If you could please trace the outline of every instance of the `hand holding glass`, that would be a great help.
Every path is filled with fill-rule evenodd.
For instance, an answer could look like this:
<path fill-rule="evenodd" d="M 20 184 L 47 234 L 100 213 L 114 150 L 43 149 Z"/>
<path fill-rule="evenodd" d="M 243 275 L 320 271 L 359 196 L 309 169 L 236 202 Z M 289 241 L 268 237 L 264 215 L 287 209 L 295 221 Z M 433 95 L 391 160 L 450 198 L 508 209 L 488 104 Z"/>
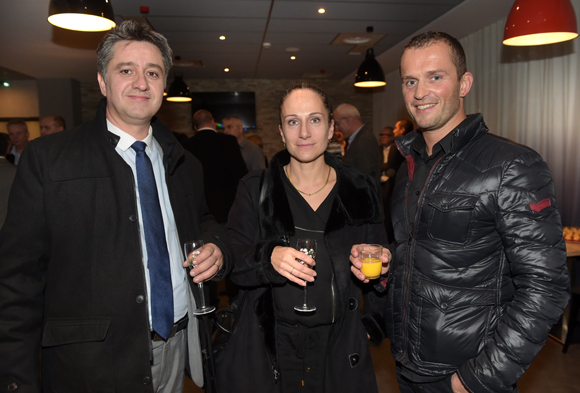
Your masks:
<path fill-rule="evenodd" d="M 189 241 L 184 244 L 184 251 L 190 268 L 193 269 L 198 266 L 197 265 L 196 257 L 201 253 L 204 243 L 202 240 L 196 240 L 194 241 Z M 201 307 L 196 308 L 194 311 L 194 315 L 201 315 L 209 313 L 215 311 L 215 307 L 205 305 L 205 298 L 203 288 L 203 282 L 199 282 L 198 285 L 200 293 L 201 303 Z"/>
<path fill-rule="evenodd" d="M 381 259 L 382 249 L 382 245 L 370 244 L 358 246 L 357 250 L 359 254 L 359 259 L 361 260 L 362 264 L 361 272 L 369 279 L 375 279 L 379 277 L 381 273 L 382 263 Z"/>
<path fill-rule="evenodd" d="M 308 255 L 314 259 L 316 255 L 316 250 L 317 246 L 316 244 L 316 240 L 312 239 L 298 239 L 297 242 L 296 249 Z M 309 306 L 307 303 L 307 289 L 308 281 L 305 280 L 304 293 L 304 300 L 303 305 L 294 307 L 295 310 L 301 312 L 312 312 L 316 310 L 316 306 Z M 299 262 L 304 265 L 310 267 L 302 261 L 301 261 Z"/>

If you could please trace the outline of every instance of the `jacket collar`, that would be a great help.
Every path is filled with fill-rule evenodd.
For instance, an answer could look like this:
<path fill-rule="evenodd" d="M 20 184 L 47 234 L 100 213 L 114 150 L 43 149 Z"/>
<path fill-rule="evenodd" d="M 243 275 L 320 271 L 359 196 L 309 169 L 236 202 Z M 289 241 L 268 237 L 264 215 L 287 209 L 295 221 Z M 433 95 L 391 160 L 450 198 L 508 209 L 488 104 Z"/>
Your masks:
<path fill-rule="evenodd" d="M 488 132 L 488 129 L 484 122 L 483 117 L 481 113 L 468 115 L 454 130 L 450 131 L 455 135 L 452 138 L 452 151 L 456 152 L 473 140 L 480 137 Z M 411 153 L 412 146 L 416 138 L 420 137 L 420 133 L 415 130 L 407 135 L 397 138 L 395 141 L 403 156 L 408 157 Z"/>
<path fill-rule="evenodd" d="M 355 225 L 371 222 L 379 223 L 381 219 L 380 206 L 377 189 L 373 185 L 373 180 L 350 166 L 343 164 L 331 154 L 325 153 L 324 157 L 327 164 L 335 169 L 337 176 L 337 195 L 334 201 L 327 224 L 326 233 L 339 229 L 346 224 Z M 290 162 L 290 156 L 287 150 L 283 150 L 273 157 L 268 168 L 265 173 L 259 199 L 260 224 L 263 237 L 268 238 L 290 235 L 294 233 L 294 225 L 282 179 L 283 167 Z"/>
<path fill-rule="evenodd" d="M 153 131 L 153 136 L 162 148 L 164 165 L 168 170 L 170 174 L 174 171 L 177 164 L 184 154 L 184 150 L 173 135 L 171 131 L 157 118 L 153 116 L 151 123 Z M 107 102 L 106 98 L 102 98 L 98 106 L 96 115 L 94 120 L 98 130 L 102 130 L 104 136 L 112 146 L 116 146 L 119 141 L 119 136 L 108 131 L 106 120 L 106 110 Z"/>

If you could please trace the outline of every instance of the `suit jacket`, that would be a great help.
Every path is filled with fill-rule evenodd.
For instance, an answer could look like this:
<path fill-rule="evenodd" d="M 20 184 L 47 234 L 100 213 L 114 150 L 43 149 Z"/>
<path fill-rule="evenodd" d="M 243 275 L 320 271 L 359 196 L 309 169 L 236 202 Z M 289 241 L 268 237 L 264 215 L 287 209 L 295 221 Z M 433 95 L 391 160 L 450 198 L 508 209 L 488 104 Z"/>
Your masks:
<path fill-rule="evenodd" d="M 11 187 L 16 173 L 17 167 L 8 161 L 4 158 L 0 157 L 0 228 L 2 227 L 7 213 L 8 200 Z"/>
<path fill-rule="evenodd" d="M 404 160 L 404 158 L 397 148 L 396 144 L 393 143 L 390 148 L 388 153 L 387 162 L 381 161 L 381 173 L 389 178 L 386 182 L 381 182 L 381 193 L 383 205 L 384 221 L 385 227 L 389 241 L 391 243 L 394 239 L 394 233 L 391 221 L 390 204 L 391 206 L 391 197 L 394 187 L 396 174 Z M 384 152 L 382 147 L 380 147 L 381 156 Z"/>
<path fill-rule="evenodd" d="M 234 136 L 218 133 L 211 129 L 201 129 L 192 137 L 183 143 L 184 148 L 193 154 L 202 163 L 204 178 L 204 187 L 209 210 L 219 223 L 225 223 L 234 200 L 240 179 L 248 173 L 245 162 L 242 156 L 238 142 Z"/>
<path fill-rule="evenodd" d="M 360 171 L 369 175 L 374 179 L 378 187 L 380 183 L 380 167 L 382 159 L 379 150 L 379 143 L 369 127 L 363 126 L 349 146 L 345 153 L 342 161 L 353 166 Z"/>
<path fill-rule="evenodd" d="M 151 381 L 151 342 L 145 277 L 139 233 L 134 176 L 131 169 L 114 149 L 119 138 L 108 131 L 105 118 L 106 99 L 102 99 L 95 119 L 74 129 L 36 139 L 30 143 L 22 157 L 12 190 L 6 222 L 0 233 L 0 362 L 0 386 L 17 386 L 21 392 L 41 392 L 65 392 L 153 392 Z M 231 267 L 231 253 L 223 230 L 208 212 L 203 192 L 202 171 L 199 161 L 183 149 L 165 126 L 155 118 L 152 122 L 153 136 L 162 147 L 167 187 L 181 244 L 194 238 L 217 244 L 224 254 L 224 268 L 216 279 L 221 279 Z M 190 364 L 211 365 L 209 319 L 191 316 L 188 328 Z M 192 367 L 194 381 L 212 391 L 212 371 L 204 367 L 204 373 Z M 199 293 L 196 285 L 193 293 L 199 303 Z M 184 268 L 188 283 L 194 285 Z M 42 365 L 38 356 L 42 346 Z M 201 357 L 198 341 L 204 353 Z"/>

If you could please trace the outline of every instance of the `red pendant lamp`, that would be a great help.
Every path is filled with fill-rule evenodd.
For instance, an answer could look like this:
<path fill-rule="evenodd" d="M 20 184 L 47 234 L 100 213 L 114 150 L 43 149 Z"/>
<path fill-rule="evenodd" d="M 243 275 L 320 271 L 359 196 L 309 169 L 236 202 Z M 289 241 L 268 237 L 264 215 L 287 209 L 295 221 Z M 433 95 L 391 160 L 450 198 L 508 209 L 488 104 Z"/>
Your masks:
<path fill-rule="evenodd" d="M 575 12 L 570 0 L 516 0 L 512 7 L 506 23 L 503 44 L 511 46 L 525 46 L 542 45 L 565 41 L 573 39 L 578 36 L 578 32 Z"/>

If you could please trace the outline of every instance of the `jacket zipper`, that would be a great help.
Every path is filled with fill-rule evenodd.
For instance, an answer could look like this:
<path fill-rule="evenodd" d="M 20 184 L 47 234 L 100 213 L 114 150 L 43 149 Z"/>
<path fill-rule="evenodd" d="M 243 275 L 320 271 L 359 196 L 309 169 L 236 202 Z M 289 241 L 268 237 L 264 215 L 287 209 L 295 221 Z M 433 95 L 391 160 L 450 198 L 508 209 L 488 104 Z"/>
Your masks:
<path fill-rule="evenodd" d="M 408 293 L 411 263 L 415 241 L 414 241 L 417 230 L 416 224 L 418 215 L 422 206 L 423 199 L 425 191 L 427 188 L 431 179 L 432 174 L 443 157 L 441 157 L 434 164 L 427 178 L 419 196 L 416 213 L 414 219 L 412 232 L 409 233 L 410 237 L 408 242 L 407 257 L 407 270 L 404 285 L 404 299 L 403 318 L 402 337 L 404 342 L 406 335 L 406 330 L 408 315 L 407 316 L 408 304 Z M 410 189 L 411 181 L 409 180 L 406 193 L 405 206 L 407 206 L 409 189 Z M 407 346 L 404 344 L 404 352 L 401 360 L 404 360 L 407 356 Z M 407 225 L 407 231 L 408 229 L 408 223 L 406 219 Z M 406 212 L 405 208 L 405 216 L 407 216 Z"/>

